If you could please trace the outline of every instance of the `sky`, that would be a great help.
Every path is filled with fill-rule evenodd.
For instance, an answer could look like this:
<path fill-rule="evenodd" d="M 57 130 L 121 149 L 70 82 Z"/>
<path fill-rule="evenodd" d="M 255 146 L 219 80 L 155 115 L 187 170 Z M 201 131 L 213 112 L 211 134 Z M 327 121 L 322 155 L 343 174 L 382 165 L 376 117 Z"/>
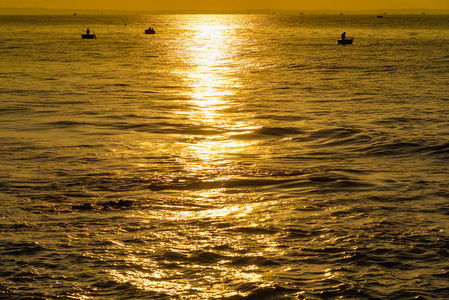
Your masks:
<path fill-rule="evenodd" d="M 17 8 L 44 8 L 67 9 L 93 9 L 116 10 L 182 10 L 186 9 L 229 10 L 262 9 L 301 10 L 362 10 L 385 9 L 415 9 L 419 8 L 428 9 L 449 9 L 449 0 L 163 0 L 159 1 L 143 0 L 0 0 L 0 8 L 10 7 Z"/>

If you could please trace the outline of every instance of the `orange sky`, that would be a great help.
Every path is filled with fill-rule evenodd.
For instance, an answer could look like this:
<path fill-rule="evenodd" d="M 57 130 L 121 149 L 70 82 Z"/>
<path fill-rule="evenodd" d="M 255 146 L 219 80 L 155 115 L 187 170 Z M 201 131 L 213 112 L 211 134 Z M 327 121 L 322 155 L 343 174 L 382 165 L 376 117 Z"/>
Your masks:
<path fill-rule="evenodd" d="M 449 9 L 449 0 L 163 0 L 159 1 L 143 0 L 0 0 L 0 7 L 17 7 L 82 9 L 80 8 L 97 9 L 154 10 L 167 9 L 171 10 L 188 9 L 279 9 L 306 10 L 319 10 L 323 9 L 336 10 L 405 9 L 413 9 L 417 8 L 430 9 Z"/>

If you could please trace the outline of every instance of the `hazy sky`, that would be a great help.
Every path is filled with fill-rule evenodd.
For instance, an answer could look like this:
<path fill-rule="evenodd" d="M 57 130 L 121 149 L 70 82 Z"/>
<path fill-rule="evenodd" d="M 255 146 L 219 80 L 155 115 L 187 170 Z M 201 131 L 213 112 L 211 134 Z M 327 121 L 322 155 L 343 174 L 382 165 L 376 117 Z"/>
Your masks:
<path fill-rule="evenodd" d="M 406 9 L 410 8 L 439 9 L 449 9 L 449 0 L 162 0 L 158 1 L 152 0 L 0 0 L 0 7 L 21 7 L 44 8 L 56 8 L 79 9 L 83 8 L 94 9 L 156 10 L 165 9 L 175 10 L 182 9 L 282 9 L 305 10 L 325 9 L 336 10 L 388 9 Z"/>

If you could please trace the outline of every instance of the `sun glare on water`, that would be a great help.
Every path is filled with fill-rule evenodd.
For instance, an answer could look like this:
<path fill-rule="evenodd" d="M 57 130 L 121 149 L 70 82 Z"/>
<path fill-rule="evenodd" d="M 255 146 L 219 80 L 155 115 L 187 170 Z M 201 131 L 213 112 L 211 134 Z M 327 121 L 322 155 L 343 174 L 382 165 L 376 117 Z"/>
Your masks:
<path fill-rule="evenodd" d="M 179 70 L 179 76 L 181 76 L 186 87 L 185 95 L 187 99 L 185 109 L 179 112 L 180 115 L 187 116 L 193 124 L 211 133 L 196 140 L 195 134 L 191 134 L 195 142 L 189 141 L 180 147 L 185 147 L 183 155 L 186 159 L 187 168 L 194 172 L 204 172 L 227 164 L 226 156 L 248 150 L 251 145 L 251 142 L 234 139 L 236 135 L 250 132 L 259 126 L 250 123 L 248 119 L 236 114 L 236 106 L 234 99 L 236 91 L 241 84 L 238 76 L 241 66 L 233 61 L 237 45 L 230 39 L 230 32 L 234 29 L 226 27 L 226 20 L 206 18 L 190 28 L 191 34 L 186 40 L 180 51 L 184 59 L 183 68 Z"/>
<path fill-rule="evenodd" d="M 257 266 L 253 265 L 243 268 L 239 266 L 229 266 L 229 260 L 224 258 L 209 266 L 202 264 L 211 254 L 214 258 L 217 254 L 209 249 L 217 246 L 247 242 L 239 235 L 219 235 L 213 230 L 207 230 L 195 224 L 208 223 L 211 219 L 215 222 L 233 222 L 237 224 L 264 209 L 264 205 L 260 203 L 238 203 L 238 195 L 231 195 L 233 182 L 242 180 L 247 166 L 242 166 L 239 157 L 252 154 L 257 142 L 253 139 L 244 137 L 261 128 L 243 108 L 241 92 L 244 62 L 240 61 L 236 62 L 241 46 L 235 39 L 235 34 L 227 19 L 214 16 L 197 16 L 194 22 L 186 22 L 183 36 L 173 46 L 171 56 L 176 67 L 173 73 L 179 79 L 180 91 L 176 99 L 172 99 L 176 108 L 175 115 L 180 118 L 181 133 L 174 133 L 173 142 L 161 145 L 161 156 L 167 156 L 176 161 L 176 169 L 168 182 L 168 196 L 172 187 L 186 186 L 182 196 L 157 210 L 147 213 L 144 218 L 149 223 L 173 223 L 176 229 L 159 231 L 157 224 L 154 230 L 149 230 L 147 238 L 163 241 L 146 250 L 159 257 L 170 257 L 170 266 L 190 264 L 189 268 L 197 270 L 187 280 L 179 269 L 164 268 L 165 263 L 136 256 L 133 263 L 140 265 L 142 269 L 126 272 L 116 269 L 111 270 L 109 275 L 117 282 L 131 284 L 141 290 L 158 292 L 175 297 L 193 290 L 203 299 L 220 296 L 245 296 L 246 292 L 229 291 L 229 284 L 239 285 L 251 283 L 262 284 L 263 280 Z M 144 151 L 153 151 L 159 146 L 150 140 L 143 147 Z M 234 257 L 235 253 L 223 250 L 223 257 Z M 248 257 L 261 256 L 256 252 L 247 252 Z M 192 280 L 199 284 L 192 286 Z"/>
<path fill-rule="evenodd" d="M 186 48 L 187 60 L 190 67 L 184 74 L 184 79 L 190 88 L 189 93 L 192 99 L 191 103 L 203 111 L 219 110 L 228 106 L 227 99 L 233 96 L 233 89 L 238 83 L 236 79 L 232 76 L 232 69 L 227 65 L 229 58 L 230 44 L 225 41 L 226 27 L 220 24 L 206 24 L 194 28 L 194 32 L 192 43 Z"/>

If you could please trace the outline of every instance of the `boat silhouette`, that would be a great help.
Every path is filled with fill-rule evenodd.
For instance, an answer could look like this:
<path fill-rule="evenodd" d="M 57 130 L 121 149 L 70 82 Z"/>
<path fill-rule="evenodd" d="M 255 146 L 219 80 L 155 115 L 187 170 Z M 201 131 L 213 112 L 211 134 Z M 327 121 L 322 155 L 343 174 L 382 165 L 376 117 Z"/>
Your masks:
<path fill-rule="evenodd" d="M 96 36 L 94 32 L 94 34 L 90 34 L 90 30 L 88 29 L 87 28 L 86 32 L 87 33 L 82 35 L 82 39 L 96 39 Z"/>
<path fill-rule="evenodd" d="M 155 34 L 155 30 L 154 29 L 150 27 L 149 29 L 145 30 L 145 34 Z"/>
<path fill-rule="evenodd" d="M 347 39 L 342 40 L 344 39 L 340 39 L 338 40 L 338 44 L 351 44 L 353 43 L 353 39 L 355 38 L 345 38 Z"/>

